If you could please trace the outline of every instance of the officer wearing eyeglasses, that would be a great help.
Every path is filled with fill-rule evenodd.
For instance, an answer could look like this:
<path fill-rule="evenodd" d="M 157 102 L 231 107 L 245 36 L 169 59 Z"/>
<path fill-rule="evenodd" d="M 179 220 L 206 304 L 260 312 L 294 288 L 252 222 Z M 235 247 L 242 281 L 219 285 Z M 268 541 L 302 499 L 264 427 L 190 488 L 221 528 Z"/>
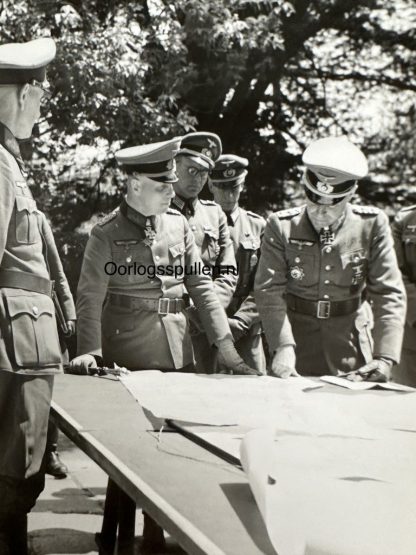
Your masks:
<path fill-rule="evenodd" d="M 52 295 L 52 288 L 45 251 L 46 246 L 41 218 L 27 181 L 27 172 L 21 156 L 19 140 L 30 138 L 34 125 L 40 114 L 40 103 L 45 96 L 44 85 L 47 65 L 54 59 L 56 50 L 54 41 L 48 37 L 24 43 L 0 45 L 0 553 L 25 555 L 27 551 L 27 515 L 44 486 L 44 473 L 41 466 L 45 445 L 54 374 L 62 371 L 61 356 Z"/>
<path fill-rule="evenodd" d="M 211 200 L 203 200 L 198 197 L 207 182 L 209 172 L 214 166 L 222 151 L 221 139 L 216 134 L 207 132 L 196 132 L 185 135 L 182 139 L 179 151 L 176 157 L 178 180 L 174 185 L 175 195 L 172 201 L 172 207 L 181 212 L 187 219 L 203 262 L 211 270 L 214 283 L 214 289 L 222 305 L 226 309 L 232 300 L 238 280 L 234 250 L 225 214 L 219 205 Z M 216 352 L 211 346 L 199 323 L 199 315 L 192 308 L 188 311 L 192 324 L 192 340 L 195 353 L 197 371 L 204 373 L 213 372 L 216 366 Z"/>
<path fill-rule="evenodd" d="M 255 284 L 255 298 L 272 354 L 271 371 L 274 375 L 284 378 L 298 373 L 315 376 L 358 371 L 355 378 L 375 381 L 389 380 L 391 366 L 399 361 L 406 305 L 404 288 L 393 247 L 393 242 L 386 215 L 377 208 L 350 204 L 350 200 L 357 187 L 357 180 L 366 176 L 368 169 L 366 159 L 362 152 L 345 137 L 331 137 L 314 141 L 304 152 L 303 159 L 306 169 L 304 176 L 305 205 L 276 213 L 270 216 L 266 226 Z M 374 315 L 374 328 L 368 303 L 364 301 L 365 297 L 371 302 Z"/>

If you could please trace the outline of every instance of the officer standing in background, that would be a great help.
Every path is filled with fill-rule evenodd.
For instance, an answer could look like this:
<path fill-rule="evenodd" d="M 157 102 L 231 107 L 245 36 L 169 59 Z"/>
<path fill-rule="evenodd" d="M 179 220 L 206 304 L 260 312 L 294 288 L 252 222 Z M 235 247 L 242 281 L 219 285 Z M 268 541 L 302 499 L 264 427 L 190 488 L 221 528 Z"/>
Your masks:
<path fill-rule="evenodd" d="M 206 132 L 196 132 L 185 135 L 182 139 L 179 152 L 176 158 L 178 179 L 174 184 L 175 195 L 171 206 L 181 212 L 187 219 L 195 238 L 203 263 L 213 271 L 214 288 L 222 306 L 226 309 L 232 300 L 238 278 L 233 246 L 225 215 L 220 207 L 214 201 L 198 199 L 198 196 L 207 182 L 208 172 L 212 169 L 222 150 L 221 141 L 217 134 Z M 207 337 L 199 322 L 200 315 L 192 306 L 188 312 L 192 322 L 192 341 L 195 353 L 197 371 L 203 373 L 212 373 L 216 365 L 216 351 L 212 349 Z"/>
<path fill-rule="evenodd" d="M 5 555 L 27 555 L 27 514 L 34 505 L 44 486 L 44 473 L 40 466 L 44 453 L 54 374 L 61 372 L 62 366 L 52 293 L 52 287 L 43 250 L 43 244 L 36 203 L 26 181 L 26 174 L 20 151 L 18 140 L 30 138 L 35 121 L 39 118 L 41 100 L 49 94 L 45 87 L 46 65 L 55 58 L 56 49 L 53 39 L 45 38 L 23 43 L 0 45 L 0 554 Z"/>
<path fill-rule="evenodd" d="M 255 284 L 255 298 L 273 359 L 271 369 L 276 376 L 285 377 L 297 374 L 295 368 L 305 375 L 320 375 L 359 370 L 355 378 L 377 381 L 389 379 L 391 365 L 399 362 L 406 306 L 405 293 L 393 247 L 393 242 L 386 215 L 376 208 L 348 204 L 357 187 L 356 180 L 364 177 L 368 172 L 367 162 L 362 152 L 344 137 L 315 140 L 303 153 L 306 205 L 278 212 L 270 216 L 266 226 Z M 368 304 L 363 302 L 364 291 L 372 302 L 375 323 L 371 334 Z"/>
<path fill-rule="evenodd" d="M 119 208 L 94 227 L 86 247 L 77 294 L 78 338 L 78 356 L 71 363 L 74 370 L 86 370 L 99 362 L 109 366 L 114 363 L 132 370 L 149 369 L 184 371 L 194 371 L 194 360 L 186 313 L 185 290 L 190 294 L 210 342 L 218 347 L 220 362 L 231 372 L 245 374 L 258 374 L 243 362 L 235 350 L 225 312 L 215 294 L 211 276 L 188 271 L 202 262 L 186 218 L 168 206 L 174 194 L 172 184 L 177 180 L 174 157 L 180 145 L 180 137 L 169 141 L 124 149 L 116 153 L 116 158 L 128 175 L 127 196 Z M 145 514 L 142 550 L 153 552 L 165 549 L 163 531 Z M 107 496 L 119 497 L 119 506 L 123 507 L 128 521 L 134 521 L 134 506 L 110 479 Z M 100 540 L 102 546 L 111 552 L 114 540 L 104 528 Z M 134 524 L 126 538 L 121 538 L 121 543 L 132 543 L 134 531 Z"/>
<path fill-rule="evenodd" d="M 216 203 L 220 205 L 226 215 L 231 237 L 234 247 L 238 271 L 238 282 L 231 302 L 227 308 L 227 312 L 236 347 L 239 353 L 246 363 L 265 374 L 266 367 L 265 355 L 262 342 L 260 318 L 252 294 L 254 282 L 254 277 L 257 266 L 261 240 L 266 222 L 262 217 L 239 206 L 239 198 L 244 185 L 247 172 L 248 160 L 239 156 L 222 154 L 211 171 L 208 183 Z"/>
<path fill-rule="evenodd" d="M 393 222 L 392 229 L 395 246 L 398 262 L 403 278 L 407 294 L 407 310 L 403 346 L 400 365 L 393 368 L 392 377 L 395 382 L 416 387 L 416 205 L 401 210 Z"/>

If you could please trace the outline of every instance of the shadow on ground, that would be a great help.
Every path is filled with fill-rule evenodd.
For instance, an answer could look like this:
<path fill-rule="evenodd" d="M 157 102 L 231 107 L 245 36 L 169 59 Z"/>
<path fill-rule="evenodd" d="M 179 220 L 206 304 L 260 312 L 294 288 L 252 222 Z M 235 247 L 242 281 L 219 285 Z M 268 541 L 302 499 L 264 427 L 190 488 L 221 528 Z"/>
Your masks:
<path fill-rule="evenodd" d="M 68 528 L 46 528 L 48 529 L 33 530 L 29 535 L 29 543 L 30 553 L 38 555 L 65 554 L 65 555 L 90 553 L 98 550 L 94 538 L 95 534 Z"/>

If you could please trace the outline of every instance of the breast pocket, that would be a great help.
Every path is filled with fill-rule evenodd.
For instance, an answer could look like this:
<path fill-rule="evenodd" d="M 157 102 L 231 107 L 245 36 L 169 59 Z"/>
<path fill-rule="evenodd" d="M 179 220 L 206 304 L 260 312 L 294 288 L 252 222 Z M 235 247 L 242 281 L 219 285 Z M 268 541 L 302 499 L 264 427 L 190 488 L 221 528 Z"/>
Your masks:
<path fill-rule="evenodd" d="M 40 242 L 41 238 L 38 225 L 37 209 L 35 200 L 29 197 L 23 196 L 16 196 L 15 201 L 16 205 L 15 220 L 15 230 L 16 242 L 22 244 L 32 244 Z"/>
<path fill-rule="evenodd" d="M 306 252 L 303 250 L 287 247 L 286 253 L 286 257 L 288 268 L 287 275 L 288 283 L 293 287 L 303 288 L 306 286 L 311 286 L 317 284 L 320 276 L 318 274 L 319 270 L 315 254 Z"/>
<path fill-rule="evenodd" d="M 113 285 L 131 283 L 139 284 L 149 281 L 149 274 L 148 267 L 150 263 L 150 256 L 145 257 L 145 249 L 150 248 L 138 242 L 137 244 L 131 245 L 125 247 L 119 246 L 115 246 L 112 251 L 113 261 L 114 264 L 112 266 L 114 273 L 111 279 Z"/>
<path fill-rule="evenodd" d="M 347 252 L 341 255 L 342 274 L 341 277 L 342 285 L 350 285 L 353 289 L 358 287 L 366 280 L 368 269 L 368 263 L 367 254 L 364 249 L 356 249 L 356 250 Z"/>

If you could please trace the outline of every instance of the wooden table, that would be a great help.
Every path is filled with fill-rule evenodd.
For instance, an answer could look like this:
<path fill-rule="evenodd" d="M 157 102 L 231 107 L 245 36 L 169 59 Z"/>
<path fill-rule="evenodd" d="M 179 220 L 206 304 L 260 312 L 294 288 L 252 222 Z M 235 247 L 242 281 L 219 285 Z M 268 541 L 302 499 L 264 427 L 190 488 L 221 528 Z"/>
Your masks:
<path fill-rule="evenodd" d="M 266 529 L 243 471 L 236 466 L 226 462 L 177 433 L 162 432 L 160 442 L 139 405 L 119 381 L 113 378 L 97 378 L 86 376 L 64 375 L 56 378 L 52 413 L 61 430 L 83 451 L 101 467 L 134 501 L 154 518 L 189 554 L 226 555 L 241 555 L 274 554 Z"/>

